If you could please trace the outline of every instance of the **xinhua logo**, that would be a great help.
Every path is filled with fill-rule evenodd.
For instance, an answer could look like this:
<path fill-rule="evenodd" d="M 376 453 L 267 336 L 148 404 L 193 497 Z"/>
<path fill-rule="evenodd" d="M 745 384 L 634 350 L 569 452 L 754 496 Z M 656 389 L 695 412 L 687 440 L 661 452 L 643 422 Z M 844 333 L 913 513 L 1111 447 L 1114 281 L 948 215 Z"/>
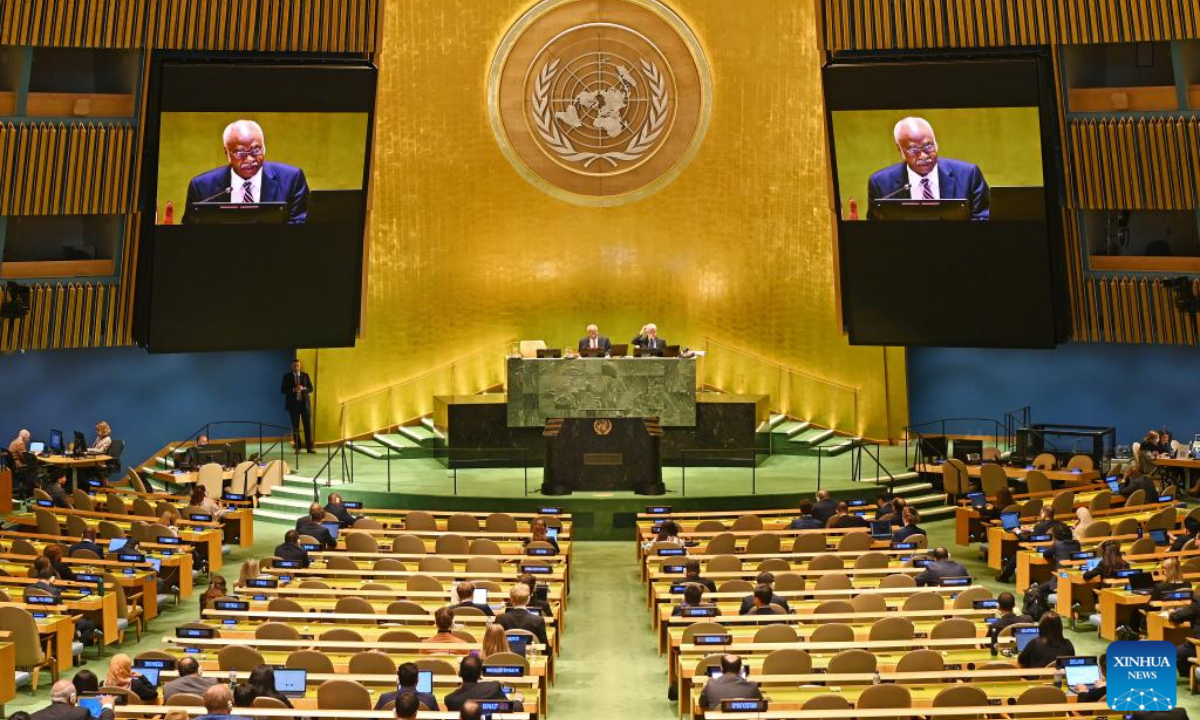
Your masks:
<path fill-rule="evenodd" d="M 1176 705 L 1176 651 L 1173 643 L 1162 641 L 1120 641 L 1109 644 L 1107 652 L 1106 674 L 1107 690 L 1106 697 L 1108 705 L 1111 709 L 1124 712 L 1163 711 L 1174 709 Z"/>

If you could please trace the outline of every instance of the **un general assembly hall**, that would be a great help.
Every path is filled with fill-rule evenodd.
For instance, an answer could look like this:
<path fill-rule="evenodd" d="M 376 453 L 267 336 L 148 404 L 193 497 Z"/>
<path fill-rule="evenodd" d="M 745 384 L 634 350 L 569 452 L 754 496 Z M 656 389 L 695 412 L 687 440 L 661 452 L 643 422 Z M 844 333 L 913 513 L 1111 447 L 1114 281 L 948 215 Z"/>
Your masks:
<path fill-rule="evenodd" d="M 1200 707 L 1200 2 L 1182 0 L 0 0 L 0 720 L 1188 720 Z"/>

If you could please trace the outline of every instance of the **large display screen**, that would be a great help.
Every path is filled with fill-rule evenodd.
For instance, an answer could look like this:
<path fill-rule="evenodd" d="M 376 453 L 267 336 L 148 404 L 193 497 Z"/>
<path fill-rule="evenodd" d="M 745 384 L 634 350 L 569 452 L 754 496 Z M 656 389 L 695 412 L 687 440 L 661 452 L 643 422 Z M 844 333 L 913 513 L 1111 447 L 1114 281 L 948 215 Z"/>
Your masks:
<path fill-rule="evenodd" d="M 352 346 L 358 329 L 376 69 L 365 62 L 219 59 L 167 56 L 156 58 L 150 78 L 142 172 L 143 219 L 135 338 L 153 352 Z"/>
<path fill-rule="evenodd" d="M 1061 268 L 1062 259 L 1054 146 L 1057 138 L 1047 67 L 1039 55 L 981 60 L 867 60 L 827 65 L 824 77 L 834 168 L 843 317 L 852 344 L 1019 347 L 1051 347 L 1062 337 Z"/>

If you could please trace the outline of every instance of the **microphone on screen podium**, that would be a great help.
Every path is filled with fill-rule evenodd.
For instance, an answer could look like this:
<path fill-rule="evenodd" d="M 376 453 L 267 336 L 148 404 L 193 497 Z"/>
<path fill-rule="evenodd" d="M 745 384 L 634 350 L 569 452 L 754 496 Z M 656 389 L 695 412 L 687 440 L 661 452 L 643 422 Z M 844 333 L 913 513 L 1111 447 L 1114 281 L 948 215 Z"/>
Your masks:
<path fill-rule="evenodd" d="M 210 196 L 197 202 L 203 203 L 210 202 L 223 195 L 231 195 L 232 186 L 229 186 L 211 196 Z"/>
<path fill-rule="evenodd" d="M 894 191 L 884 196 L 876 199 L 883 200 L 892 199 L 897 196 L 903 193 L 911 190 L 911 184 L 907 183 L 901 187 Z"/>

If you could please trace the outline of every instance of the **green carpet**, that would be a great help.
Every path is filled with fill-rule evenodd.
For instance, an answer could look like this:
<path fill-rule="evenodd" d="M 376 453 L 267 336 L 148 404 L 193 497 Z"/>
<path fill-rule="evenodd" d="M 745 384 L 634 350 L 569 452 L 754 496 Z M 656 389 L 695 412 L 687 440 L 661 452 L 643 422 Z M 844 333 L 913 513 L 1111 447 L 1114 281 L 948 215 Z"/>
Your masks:
<path fill-rule="evenodd" d="M 597 707 L 604 707 L 604 717 L 627 717 L 642 720 L 671 720 L 677 716 L 675 705 L 667 700 L 666 660 L 657 653 L 631 540 L 618 542 L 576 542 L 574 549 L 571 605 L 557 670 L 557 680 L 550 690 L 550 712 L 554 720 L 594 720 Z M 201 585 L 193 598 L 177 607 L 170 606 L 152 622 L 150 631 L 136 644 L 130 635 L 124 647 L 107 649 L 106 656 L 93 661 L 94 649 L 88 649 L 86 667 L 103 678 L 107 667 L 107 656 L 119 651 L 133 655 L 142 650 L 160 647 L 164 636 L 172 634 L 175 626 L 198 617 L 198 595 L 204 590 Z M 953 521 L 941 521 L 925 525 L 932 544 L 945 544 L 979 581 L 997 592 L 1014 588 L 995 582 L 994 574 L 978 556 L 977 550 L 953 547 Z M 255 546 L 228 554 L 222 574 L 231 581 L 236 578 L 239 564 L 246 558 L 268 556 L 285 529 L 280 525 L 257 523 Z M 49 702 L 50 683 L 46 674 L 36 696 L 25 689 L 6 708 L 7 712 L 41 709 Z M 1098 639 L 1094 630 L 1082 629 L 1068 633 L 1080 654 L 1099 654 L 1107 643 Z M 1200 713 L 1200 701 L 1187 694 L 1186 682 L 1179 685 L 1179 703 L 1190 713 Z"/>

